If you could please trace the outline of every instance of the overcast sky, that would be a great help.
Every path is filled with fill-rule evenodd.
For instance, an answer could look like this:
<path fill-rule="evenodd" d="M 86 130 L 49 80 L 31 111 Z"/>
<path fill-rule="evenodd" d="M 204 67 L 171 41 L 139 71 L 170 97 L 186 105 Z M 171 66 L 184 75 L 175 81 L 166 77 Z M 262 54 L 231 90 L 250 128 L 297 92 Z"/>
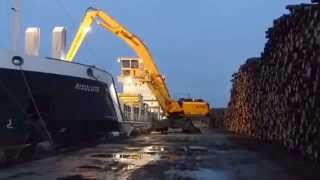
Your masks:
<path fill-rule="evenodd" d="M 289 4 L 305 3 L 309 0 L 243 0 L 239 1 L 205 0 L 21 0 L 22 4 L 22 31 L 29 26 L 36 26 L 41 28 L 41 56 L 50 56 L 51 36 L 51 31 L 54 26 L 64 26 L 68 27 L 68 44 L 75 33 L 86 8 L 91 6 L 104 10 L 135 34 L 142 38 L 149 48 L 162 74 L 166 76 L 167 84 L 173 97 L 189 96 L 202 98 L 208 100 L 213 107 L 227 106 L 229 98 L 231 85 L 230 81 L 231 76 L 246 59 L 250 57 L 259 56 L 263 49 L 266 41 L 264 32 L 272 25 L 272 21 L 288 11 L 284 7 Z M 123 42 L 108 32 L 104 31 L 95 25 L 87 37 L 76 58 L 80 62 L 99 66 L 110 72 L 116 77 L 119 73 L 119 66 L 116 60 L 118 56 L 131 56 L 135 54 Z M 0 48 L 10 48 L 10 0 L 0 0 Z M 20 42 L 23 44 L 23 37 Z"/>

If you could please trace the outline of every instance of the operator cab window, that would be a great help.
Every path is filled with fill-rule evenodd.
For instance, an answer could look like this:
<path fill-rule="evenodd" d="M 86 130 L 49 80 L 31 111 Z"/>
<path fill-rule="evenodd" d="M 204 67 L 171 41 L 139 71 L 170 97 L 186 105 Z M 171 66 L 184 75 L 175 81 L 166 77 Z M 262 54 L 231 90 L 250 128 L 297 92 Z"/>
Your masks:
<path fill-rule="evenodd" d="M 138 69 L 139 68 L 139 64 L 138 60 L 131 60 L 131 68 L 134 69 Z"/>
<path fill-rule="evenodd" d="M 125 68 L 130 68 L 130 60 L 122 60 L 122 67 Z"/>

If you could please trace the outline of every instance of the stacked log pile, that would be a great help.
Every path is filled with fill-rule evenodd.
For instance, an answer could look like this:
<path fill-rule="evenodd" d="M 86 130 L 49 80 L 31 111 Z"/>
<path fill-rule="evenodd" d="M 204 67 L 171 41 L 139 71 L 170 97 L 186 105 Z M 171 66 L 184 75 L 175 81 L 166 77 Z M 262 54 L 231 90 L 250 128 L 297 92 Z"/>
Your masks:
<path fill-rule="evenodd" d="M 233 77 L 233 85 L 231 93 L 231 98 L 226 115 L 225 126 L 229 130 L 267 140 L 281 143 L 290 150 L 299 152 L 315 161 L 319 161 L 320 145 L 320 4 L 303 4 L 286 6 L 290 13 L 285 15 L 274 21 L 274 26 L 266 32 L 268 40 L 260 59 L 255 59 L 247 61 Z"/>
<path fill-rule="evenodd" d="M 246 134 L 254 137 L 255 131 L 255 122 L 254 118 L 253 113 L 254 108 L 253 107 L 255 98 L 253 96 L 255 88 L 250 87 L 256 87 L 257 78 L 257 74 L 260 66 L 260 58 L 252 58 L 247 60 L 245 64 L 241 66 L 238 73 L 233 74 L 233 87 L 231 91 L 231 101 L 229 104 L 228 110 L 226 116 L 226 126 L 231 130 L 235 131 L 239 133 Z"/>

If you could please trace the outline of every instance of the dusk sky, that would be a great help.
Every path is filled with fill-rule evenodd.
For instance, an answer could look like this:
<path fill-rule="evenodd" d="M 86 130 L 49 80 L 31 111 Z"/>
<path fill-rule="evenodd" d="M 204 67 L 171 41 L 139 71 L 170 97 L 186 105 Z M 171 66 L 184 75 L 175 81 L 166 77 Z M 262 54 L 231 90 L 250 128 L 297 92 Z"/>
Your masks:
<path fill-rule="evenodd" d="M 22 4 L 21 31 L 21 49 L 23 49 L 23 32 L 27 26 L 41 27 L 41 56 L 51 56 L 51 31 L 54 26 L 66 26 L 68 30 L 68 41 L 69 45 L 75 33 L 86 9 L 90 6 L 104 10 L 129 30 L 144 40 L 156 61 L 157 66 L 166 78 L 167 85 L 173 97 L 188 96 L 202 98 L 210 102 L 212 107 L 219 107 L 226 106 L 229 100 L 231 84 L 231 76 L 247 58 L 258 56 L 263 50 L 265 42 L 265 31 L 272 26 L 273 20 L 288 12 L 284 7 L 289 4 L 306 3 L 310 0 L 252 0 L 230 1 L 203 0 L 80 0 L 21 0 Z M 97 26 L 94 26 L 76 57 L 76 61 L 101 67 L 110 72 L 116 77 L 119 73 L 119 65 L 116 60 L 119 56 L 133 56 L 134 52 L 121 40 Z M 0 0 L 0 48 L 10 49 L 10 0 Z"/>

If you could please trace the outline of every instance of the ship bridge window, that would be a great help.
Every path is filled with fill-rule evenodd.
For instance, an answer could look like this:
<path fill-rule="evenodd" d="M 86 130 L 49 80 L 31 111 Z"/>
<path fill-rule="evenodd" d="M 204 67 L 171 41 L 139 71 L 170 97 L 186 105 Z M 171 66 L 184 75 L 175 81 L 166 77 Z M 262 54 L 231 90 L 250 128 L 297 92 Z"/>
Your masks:
<path fill-rule="evenodd" d="M 139 68 L 139 64 L 138 60 L 131 60 L 131 68 L 134 69 L 138 69 Z"/>
<path fill-rule="evenodd" d="M 122 67 L 125 68 L 130 68 L 130 60 L 122 60 Z"/>

